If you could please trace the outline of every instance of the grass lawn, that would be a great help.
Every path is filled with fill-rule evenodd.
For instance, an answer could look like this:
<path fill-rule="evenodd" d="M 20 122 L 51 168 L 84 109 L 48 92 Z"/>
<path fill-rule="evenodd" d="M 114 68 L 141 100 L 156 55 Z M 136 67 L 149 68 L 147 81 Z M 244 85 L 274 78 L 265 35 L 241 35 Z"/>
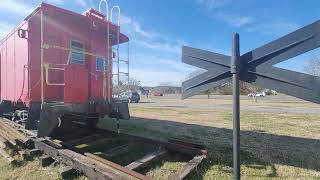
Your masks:
<path fill-rule="evenodd" d="M 320 179 L 320 115 L 314 114 L 267 113 L 261 112 L 241 112 L 241 173 L 243 179 Z M 121 131 L 153 138 L 176 138 L 197 143 L 204 144 L 209 152 L 209 156 L 197 171 L 192 175 L 191 179 L 232 179 L 232 127 L 231 112 L 227 111 L 213 110 L 189 109 L 183 106 L 175 107 L 162 107 L 134 104 L 130 104 L 131 120 L 124 120 L 120 122 Z M 10 167 L 0 156 L 0 179 L 60 179 L 59 175 L 60 165 L 43 168 L 39 167 L 37 160 L 25 162 L 20 166 L 16 167 Z M 146 174 L 155 179 L 166 179 L 172 173 L 181 168 L 185 164 L 173 160 L 165 163 L 160 166 L 155 166 Z M 99 126 L 113 130 L 116 130 L 116 122 L 110 119 L 106 119 L 100 122 Z M 197 100 L 193 99 L 189 102 L 196 104 L 209 101 L 205 99 Z M 293 103 L 281 102 L 275 102 L 284 106 L 293 106 Z M 152 98 L 148 101 L 163 101 L 159 98 Z M 165 99 L 166 102 L 172 101 L 174 104 L 175 99 Z M 269 105 L 265 102 L 263 106 L 257 105 L 261 108 Z M 314 107 L 314 104 L 308 104 L 307 107 Z M 82 176 L 75 179 L 87 179 Z M 301 102 L 300 106 L 305 107 Z M 275 104 L 270 102 L 270 106 Z"/>
<path fill-rule="evenodd" d="M 46 167 L 44 168 L 40 167 L 39 164 L 38 160 L 20 162 L 19 166 L 14 166 L 8 165 L 8 164 L 0 155 L 0 179 L 3 180 L 52 180 L 61 179 L 59 172 L 63 167 L 63 165 L 58 164 L 58 165 Z M 87 178 L 83 176 L 79 176 L 81 177 L 70 177 L 73 179 L 86 180 Z"/>
<path fill-rule="evenodd" d="M 264 113 L 242 112 L 241 117 L 241 170 L 242 178 L 247 179 L 320 179 L 320 115 L 277 113 Z M 209 156 L 195 174 L 190 178 L 195 179 L 232 179 L 232 128 L 231 112 L 221 111 L 208 111 L 194 110 L 180 107 L 176 108 L 167 108 L 142 106 L 143 107 L 132 104 L 130 108 L 132 119 L 127 121 L 121 121 L 121 130 L 124 132 L 157 138 L 177 138 L 183 140 L 204 144 L 209 151 Z M 156 179 L 167 179 L 163 174 L 164 170 L 178 168 L 181 166 L 175 162 L 169 162 L 162 167 L 156 167 L 147 174 Z M 100 126 L 115 130 L 117 124 L 112 120 L 106 120 L 100 123 Z"/>

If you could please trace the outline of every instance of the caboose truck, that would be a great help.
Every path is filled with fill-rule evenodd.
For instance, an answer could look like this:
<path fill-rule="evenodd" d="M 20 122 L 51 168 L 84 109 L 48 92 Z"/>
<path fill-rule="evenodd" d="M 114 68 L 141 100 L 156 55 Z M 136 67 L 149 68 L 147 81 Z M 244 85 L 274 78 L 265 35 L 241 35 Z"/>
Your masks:
<path fill-rule="evenodd" d="M 75 126 L 84 125 L 94 128 L 98 120 L 106 115 L 113 117 L 117 116 L 123 119 L 129 119 L 128 102 L 112 99 L 113 77 L 119 78 L 119 68 L 112 69 L 112 63 L 116 62 L 118 66 L 121 60 L 128 65 L 130 61 L 119 58 L 119 45 L 129 42 L 128 37 L 120 33 L 120 8 L 116 5 L 111 11 L 111 17 L 108 16 L 108 5 L 106 16 L 101 13 L 101 7 L 105 1 L 100 1 L 99 11 L 90 9 L 82 14 L 79 14 L 44 3 L 37 8 L 16 28 L 0 42 L 0 73 L 1 77 L 0 88 L 1 100 L 0 115 L 11 119 L 17 122 L 25 122 L 27 129 L 37 129 L 39 137 L 61 134 L 66 130 L 72 131 Z M 112 23 L 112 12 L 118 16 L 117 24 Z"/>

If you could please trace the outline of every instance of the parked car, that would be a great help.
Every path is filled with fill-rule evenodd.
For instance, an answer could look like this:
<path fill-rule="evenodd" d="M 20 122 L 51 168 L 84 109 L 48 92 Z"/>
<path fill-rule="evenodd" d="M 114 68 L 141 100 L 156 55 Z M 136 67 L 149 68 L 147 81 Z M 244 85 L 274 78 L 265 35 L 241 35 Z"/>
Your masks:
<path fill-rule="evenodd" d="M 277 95 L 277 91 L 273 90 L 271 90 L 271 91 L 273 95 Z"/>
<path fill-rule="evenodd" d="M 261 93 L 258 93 L 257 92 L 256 97 L 265 97 L 266 95 L 266 93 L 264 92 L 259 92 Z"/>
<path fill-rule="evenodd" d="M 249 92 L 248 97 L 255 97 L 253 96 L 260 97 L 265 97 L 266 95 L 266 93 L 264 92 L 260 92 L 258 93 L 250 93 Z"/>
<path fill-rule="evenodd" d="M 125 93 L 121 93 L 119 97 L 121 98 L 119 99 L 126 100 L 127 100 L 131 103 L 138 103 L 140 100 L 140 95 L 136 92 L 123 92 Z"/>
<path fill-rule="evenodd" d="M 163 96 L 163 93 L 157 92 L 156 93 L 155 91 L 154 96 Z"/>

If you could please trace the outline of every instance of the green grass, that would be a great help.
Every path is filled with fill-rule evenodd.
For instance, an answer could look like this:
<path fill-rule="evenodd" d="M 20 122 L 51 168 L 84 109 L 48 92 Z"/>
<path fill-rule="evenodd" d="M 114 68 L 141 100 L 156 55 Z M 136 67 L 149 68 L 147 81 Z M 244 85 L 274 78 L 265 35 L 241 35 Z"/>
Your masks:
<path fill-rule="evenodd" d="M 319 115 L 278 113 L 257 113 L 243 112 L 241 115 L 241 172 L 243 179 L 320 179 L 320 156 L 319 152 L 320 146 L 320 130 Z M 130 109 L 133 116 L 138 116 L 126 121 L 121 121 L 120 126 L 122 132 L 136 134 L 148 137 L 161 138 L 175 138 L 204 144 L 209 151 L 209 156 L 197 171 L 191 177 L 191 179 L 232 179 L 232 124 L 230 112 L 216 111 L 195 111 L 190 109 L 172 108 L 164 110 L 166 108 L 139 107 L 135 107 Z M 175 162 L 168 162 L 161 167 L 157 167 L 146 173 L 156 179 L 165 179 L 162 172 L 166 169 L 172 172 L 174 168 L 179 169 L 180 165 Z M 100 122 L 100 126 L 113 130 L 116 128 L 116 122 L 110 119 Z"/>
<path fill-rule="evenodd" d="M 241 112 L 241 173 L 243 179 L 316 179 L 320 180 L 320 122 L 320 115 L 311 114 L 265 113 Z M 141 107 L 134 104 L 130 107 L 132 119 L 120 121 L 121 132 L 130 133 L 147 137 L 151 137 L 160 139 L 175 138 L 186 141 L 189 141 L 205 145 L 209 152 L 208 156 L 194 174 L 191 175 L 190 179 L 232 179 L 232 116 L 231 112 L 224 111 L 202 110 L 197 110 L 185 108 L 165 107 Z M 0 156 L 0 179 L 60 179 L 59 172 L 61 165 L 40 168 L 37 160 L 24 162 L 18 167 L 10 167 Z M 171 157 L 158 164 L 157 164 L 142 172 L 155 179 L 166 179 L 183 167 L 184 162 L 176 160 Z M 107 129 L 116 130 L 116 121 L 109 119 L 99 122 L 99 126 Z M 71 177 L 77 179 L 85 179 L 85 177 Z M 286 107 L 286 101 L 281 104 Z M 134 156 L 140 154 L 133 154 L 132 156 L 135 160 Z M 119 159 L 125 163 L 125 159 Z"/>
<path fill-rule="evenodd" d="M 18 166 L 13 166 L 9 165 L 0 155 L 0 179 L 3 180 L 13 180 L 11 179 L 20 180 L 48 180 L 48 179 L 52 180 L 56 180 L 61 179 L 59 172 L 60 171 L 61 171 L 64 166 L 59 164 L 54 166 L 53 165 L 48 167 L 43 168 L 39 166 L 39 162 L 36 160 L 23 162 Z M 68 179 L 81 180 L 86 180 L 87 178 L 83 176 L 73 176 L 75 177 L 71 177 Z"/>

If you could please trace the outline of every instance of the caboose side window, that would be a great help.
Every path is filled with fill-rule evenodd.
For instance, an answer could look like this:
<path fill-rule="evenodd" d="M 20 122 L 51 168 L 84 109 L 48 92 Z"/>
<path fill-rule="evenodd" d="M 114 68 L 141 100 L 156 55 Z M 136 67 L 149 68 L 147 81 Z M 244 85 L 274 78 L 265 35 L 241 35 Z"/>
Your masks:
<path fill-rule="evenodd" d="M 96 70 L 99 71 L 104 71 L 104 66 L 106 66 L 106 59 L 101 57 L 97 57 L 96 60 Z"/>
<path fill-rule="evenodd" d="M 80 52 L 84 52 L 85 48 L 84 49 L 84 44 L 80 42 L 72 40 L 71 39 L 70 47 L 71 51 L 70 52 L 70 63 L 77 64 L 85 64 L 85 54 Z"/>

